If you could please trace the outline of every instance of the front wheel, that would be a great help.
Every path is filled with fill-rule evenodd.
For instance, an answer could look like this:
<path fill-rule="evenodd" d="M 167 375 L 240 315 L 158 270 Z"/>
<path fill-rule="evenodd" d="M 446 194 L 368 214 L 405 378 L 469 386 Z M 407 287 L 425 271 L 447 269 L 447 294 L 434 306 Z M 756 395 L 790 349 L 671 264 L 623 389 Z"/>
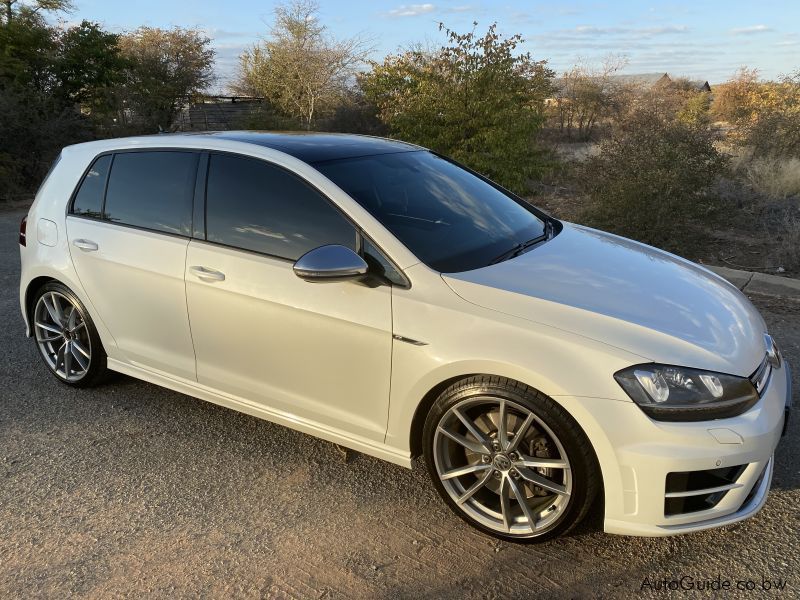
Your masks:
<path fill-rule="evenodd" d="M 565 533 L 585 516 L 600 487 L 599 467 L 589 441 L 574 419 L 559 405 L 549 398 L 524 385 L 498 377 L 476 376 L 453 384 L 442 393 L 431 408 L 424 429 L 424 452 L 429 473 L 439 493 L 456 513 L 472 525 L 496 537 L 514 541 L 540 541 Z"/>
<path fill-rule="evenodd" d="M 69 288 L 57 282 L 50 282 L 41 287 L 36 293 L 33 303 L 33 327 L 34 335 L 40 355 L 48 368 L 61 382 L 78 387 L 87 387 L 95 384 L 101 379 L 106 369 L 106 355 L 95 327 L 83 304 Z"/>

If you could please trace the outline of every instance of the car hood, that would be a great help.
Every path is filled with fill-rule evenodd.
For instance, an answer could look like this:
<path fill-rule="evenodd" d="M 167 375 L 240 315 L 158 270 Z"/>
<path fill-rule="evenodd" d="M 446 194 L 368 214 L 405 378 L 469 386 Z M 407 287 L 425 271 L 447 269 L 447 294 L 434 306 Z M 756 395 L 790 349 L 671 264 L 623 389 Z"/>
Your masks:
<path fill-rule="evenodd" d="M 554 238 L 513 259 L 472 271 L 442 276 L 453 291 L 467 301 L 483 307 L 581 335 L 634 353 L 649 361 L 681 365 L 746 376 L 755 370 L 765 355 L 764 333 L 766 329 L 763 319 L 747 298 L 734 286 L 706 269 L 674 255 L 618 236 L 571 224 L 564 224 L 563 230 Z"/>

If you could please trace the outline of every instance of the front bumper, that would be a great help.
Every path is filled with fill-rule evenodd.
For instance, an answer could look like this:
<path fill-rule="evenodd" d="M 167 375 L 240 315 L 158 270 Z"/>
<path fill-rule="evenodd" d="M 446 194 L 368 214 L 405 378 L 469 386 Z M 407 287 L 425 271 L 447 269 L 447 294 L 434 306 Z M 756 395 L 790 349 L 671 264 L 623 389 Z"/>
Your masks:
<path fill-rule="evenodd" d="M 596 404 L 590 411 L 599 428 L 608 434 L 612 457 L 598 451 L 606 489 L 605 531 L 618 534 L 646 536 L 664 536 L 691 532 L 730 524 L 753 516 L 766 502 L 774 467 L 773 454 L 783 432 L 791 400 L 790 368 L 785 364 L 774 372 L 759 402 L 744 414 L 733 418 L 691 423 L 667 423 L 650 420 L 634 403 L 614 402 Z M 732 473 L 730 481 L 717 482 L 725 485 L 704 484 L 706 473 Z M 671 482 L 676 478 L 691 483 L 687 489 L 678 491 L 667 480 L 672 472 Z"/>

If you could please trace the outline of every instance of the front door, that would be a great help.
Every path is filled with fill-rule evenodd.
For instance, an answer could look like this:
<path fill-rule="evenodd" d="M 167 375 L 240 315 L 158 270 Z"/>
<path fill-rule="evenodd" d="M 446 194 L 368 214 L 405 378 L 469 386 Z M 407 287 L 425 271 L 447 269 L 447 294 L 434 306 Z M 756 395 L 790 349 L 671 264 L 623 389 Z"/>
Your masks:
<path fill-rule="evenodd" d="M 292 270 L 293 262 L 311 248 L 334 243 L 356 248 L 356 230 L 322 194 L 288 171 L 264 161 L 235 155 L 211 154 L 208 170 L 206 217 L 207 241 L 191 240 L 187 253 L 186 292 L 199 382 L 295 418 L 380 442 L 384 440 L 388 408 L 391 359 L 391 287 L 371 287 L 355 282 L 311 283 L 299 279 Z"/>

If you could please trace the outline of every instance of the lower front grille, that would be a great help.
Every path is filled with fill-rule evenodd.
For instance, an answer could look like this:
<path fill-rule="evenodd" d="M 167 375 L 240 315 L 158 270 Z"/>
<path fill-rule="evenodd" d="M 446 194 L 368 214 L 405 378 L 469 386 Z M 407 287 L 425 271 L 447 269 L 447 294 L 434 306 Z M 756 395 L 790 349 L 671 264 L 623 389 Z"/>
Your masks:
<path fill-rule="evenodd" d="M 748 465 L 735 466 L 706 470 L 682 472 L 672 472 L 667 475 L 665 490 L 665 516 L 672 516 L 706 510 L 715 507 L 730 490 L 741 486 L 737 481 Z"/>
<path fill-rule="evenodd" d="M 755 496 L 767 472 L 770 463 L 768 462 L 765 466 L 740 507 L 740 509 L 743 508 L 749 504 Z"/>

